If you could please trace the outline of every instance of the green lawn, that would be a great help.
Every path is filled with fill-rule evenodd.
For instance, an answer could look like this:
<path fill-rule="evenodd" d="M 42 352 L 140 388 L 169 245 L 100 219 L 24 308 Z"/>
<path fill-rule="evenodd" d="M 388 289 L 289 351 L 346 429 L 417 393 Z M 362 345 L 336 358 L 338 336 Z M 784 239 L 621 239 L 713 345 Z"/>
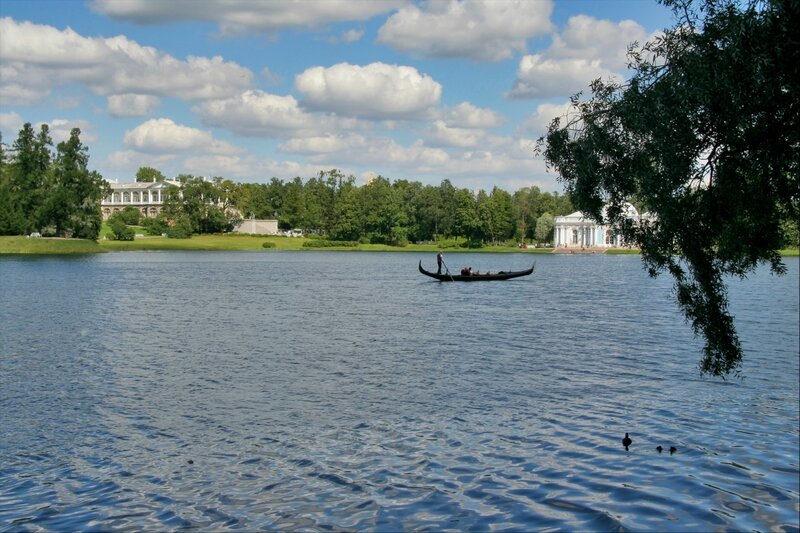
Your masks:
<path fill-rule="evenodd" d="M 228 235 L 196 235 L 188 239 L 170 239 L 162 237 L 138 237 L 133 241 L 118 241 L 106 240 L 100 241 L 100 248 L 111 251 L 154 250 L 242 250 L 275 251 L 310 251 L 314 250 L 335 251 L 398 251 L 435 253 L 441 249 L 435 244 L 413 244 L 403 247 L 375 244 L 360 244 L 355 247 L 332 247 L 316 248 L 302 246 L 306 242 L 314 242 L 311 238 L 299 237 Z M 517 247 L 501 246 L 488 246 L 480 249 L 452 248 L 444 248 L 444 253 L 483 252 L 521 252 Z M 539 253 L 550 253 L 553 249 L 529 249 L 524 252 Z M 266 242 L 274 243 L 274 247 L 265 249 L 262 245 Z"/>
<path fill-rule="evenodd" d="M 42 255 L 53 254 L 61 255 L 66 254 L 81 254 L 106 252 L 97 242 L 79 239 L 37 238 L 30 238 L 23 236 L 0 236 L 0 254 L 38 254 Z"/>
<path fill-rule="evenodd" d="M 0 237 L 0 254 L 80 254 L 116 251 L 167 250 L 218 250 L 239 251 L 243 250 L 260 251 L 366 251 L 381 252 L 385 251 L 404 252 L 435 253 L 441 250 L 446 254 L 465 253 L 515 253 L 519 252 L 537 254 L 553 252 L 551 248 L 530 248 L 523 251 L 515 246 L 487 246 L 476 249 L 449 247 L 441 248 L 436 244 L 412 244 L 402 247 L 374 244 L 361 244 L 355 247 L 327 247 L 323 248 L 303 247 L 303 243 L 312 240 L 304 237 L 296 238 L 289 237 L 232 235 L 196 235 L 189 239 L 170 239 L 159 236 L 136 237 L 134 241 L 124 241 L 102 240 L 96 242 L 77 239 L 29 238 L 23 236 L 13 237 Z M 795 257 L 800 255 L 800 250 L 794 248 L 779 251 L 783 257 Z M 638 250 L 625 249 L 607 250 L 607 254 L 639 254 Z M 262 247 L 265 242 L 274 243 L 274 247 L 267 248 Z"/>

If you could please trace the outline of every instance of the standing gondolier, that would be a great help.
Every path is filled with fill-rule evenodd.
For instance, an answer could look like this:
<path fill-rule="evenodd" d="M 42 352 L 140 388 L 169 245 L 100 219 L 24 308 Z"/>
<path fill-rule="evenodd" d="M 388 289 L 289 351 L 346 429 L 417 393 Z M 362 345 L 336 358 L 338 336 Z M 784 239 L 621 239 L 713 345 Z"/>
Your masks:
<path fill-rule="evenodd" d="M 437 268 L 438 266 L 437 274 L 442 274 L 443 257 L 442 253 L 438 251 L 437 256 Z"/>

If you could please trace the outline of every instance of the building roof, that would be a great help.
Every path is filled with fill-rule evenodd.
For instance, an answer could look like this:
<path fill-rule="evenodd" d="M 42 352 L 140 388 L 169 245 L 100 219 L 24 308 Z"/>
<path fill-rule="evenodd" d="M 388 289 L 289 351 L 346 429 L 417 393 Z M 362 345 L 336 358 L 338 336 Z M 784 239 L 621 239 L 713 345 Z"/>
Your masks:
<path fill-rule="evenodd" d="M 170 180 L 166 180 L 162 182 L 135 182 L 121 183 L 109 182 L 111 189 L 115 191 L 126 190 L 151 190 L 162 189 L 172 185 L 179 186 L 179 182 Z"/>

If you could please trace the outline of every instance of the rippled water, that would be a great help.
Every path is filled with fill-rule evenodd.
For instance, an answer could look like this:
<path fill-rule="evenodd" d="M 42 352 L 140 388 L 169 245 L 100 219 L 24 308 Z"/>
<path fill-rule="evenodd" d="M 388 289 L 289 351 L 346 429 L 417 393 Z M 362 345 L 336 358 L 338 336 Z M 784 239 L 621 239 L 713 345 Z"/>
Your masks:
<path fill-rule="evenodd" d="M 0 530 L 182 529 L 395 530 L 798 530 L 800 468 L 798 260 L 789 258 L 787 277 L 772 277 L 766 269 L 730 287 L 732 306 L 746 351 L 743 381 L 700 378 L 697 368 L 700 347 L 673 303 L 669 278 L 648 279 L 637 257 L 537 256 L 534 276 L 496 283 L 442 284 L 419 275 L 415 253 L 111 253 L 79 258 L 0 258 Z M 535 258 L 527 255 L 446 255 L 450 268 L 522 269 Z M 628 452 L 620 444 L 625 431 L 634 439 Z"/>

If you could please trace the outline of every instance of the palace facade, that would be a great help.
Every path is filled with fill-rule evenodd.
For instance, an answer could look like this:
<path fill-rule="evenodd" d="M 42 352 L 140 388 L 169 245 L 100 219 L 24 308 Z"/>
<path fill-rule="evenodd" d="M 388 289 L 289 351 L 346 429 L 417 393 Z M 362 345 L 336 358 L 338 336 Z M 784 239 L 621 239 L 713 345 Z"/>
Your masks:
<path fill-rule="evenodd" d="M 101 201 L 102 216 L 104 221 L 116 212 L 120 212 L 126 207 L 133 207 L 140 211 L 144 217 L 156 217 L 161 212 L 165 191 L 170 186 L 180 186 L 178 181 L 166 180 L 162 182 L 141 182 L 125 183 L 109 182 L 111 193 Z"/>
<path fill-rule="evenodd" d="M 166 189 L 171 186 L 180 186 L 180 182 L 172 180 L 166 180 L 162 182 L 137 182 L 127 183 L 109 182 L 111 193 L 101 201 L 102 218 L 105 222 L 113 214 L 121 211 L 127 207 L 132 207 L 140 211 L 143 217 L 156 217 L 161 213 Z M 279 235 L 278 220 L 261 220 L 252 218 L 244 220 L 233 229 L 233 233 L 240 233 L 262 235 Z"/>

